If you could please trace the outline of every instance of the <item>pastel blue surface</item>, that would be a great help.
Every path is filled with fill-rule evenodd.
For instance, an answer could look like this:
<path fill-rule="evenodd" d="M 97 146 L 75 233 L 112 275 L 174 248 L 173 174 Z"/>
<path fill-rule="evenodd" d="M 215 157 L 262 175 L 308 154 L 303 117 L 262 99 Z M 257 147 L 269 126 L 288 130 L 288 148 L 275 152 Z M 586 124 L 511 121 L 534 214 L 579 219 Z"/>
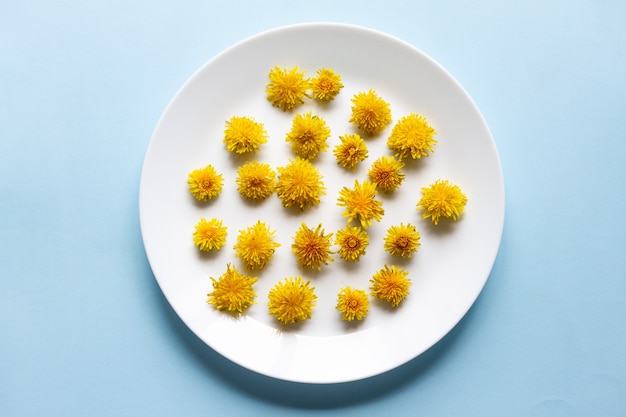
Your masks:
<path fill-rule="evenodd" d="M 306 415 L 539 416 L 625 416 L 626 408 L 626 168 L 626 3 L 619 1 L 377 1 L 258 2 L 25 0 L 3 4 L 0 24 L 0 416 L 103 416 L 120 415 L 181 416 Z M 173 95 L 200 66 L 227 47 L 261 31 L 284 25 L 314 21 L 344 22 L 378 29 L 407 41 L 437 60 L 464 86 L 480 108 L 494 135 L 504 170 L 507 197 L 505 226 L 501 248 L 489 281 L 474 307 L 455 329 L 434 348 L 400 368 L 366 381 L 328 386 L 292 384 L 257 375 L 227 361 L 198 340 L 175 315 L 156 284 L 145 255 L 139 229 L 138 188 L 144 154 L 157 121 Z"/>

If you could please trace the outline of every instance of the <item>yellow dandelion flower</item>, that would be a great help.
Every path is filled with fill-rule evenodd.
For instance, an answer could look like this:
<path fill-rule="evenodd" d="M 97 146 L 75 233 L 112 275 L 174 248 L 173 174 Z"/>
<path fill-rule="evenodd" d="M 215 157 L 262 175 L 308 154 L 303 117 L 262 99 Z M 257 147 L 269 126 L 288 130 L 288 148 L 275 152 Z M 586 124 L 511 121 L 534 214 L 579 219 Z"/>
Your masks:
<path fill-rule="evenodd" d="M 286 141 L 291 144 L 291 148 L 296 155 L 303 158 L 311 160 L 317 157 L 318 153 L 326 151 L 328 146 L 326 141 L 330 135 L 330 130 L 323 118 L 313 115 L 310 111 L 304 114 L 298 114 L 293 118 L 291 131 L 286 135 Z"/>
<path fill-rule="evenodd" d="M 409 289 L 411 282 L 408 276 L 408 272 L 401 268 L 394 266 L 389 267 L 385 264 L 384 268 L 376 272 L 370 281 L 373 284 L 370 288 L 372 296 L 380 300 L 390 303 L 392 307 L 397 307 L 402 300 L 409 294 Z"/>
<path fill-rule="evenodd" d="M 233 248 L 236 252 L 236 256 L 243 260 L 247 267 L 251 269 L 263 269 L 267 263 L 272 260 L 275 250 L 281 245 L 274 240 L 275 231 L 271 231 L 269 227 L 261 221 L 257 221 L 255 225 L 239 231 L 237 241 Z"/>
<path fill-rule="evenodd" d="M 219 310 L 225 310 L 229 312 L 237 312 L 241 313 L 251 305 L 254 304 L 256 293 L 252 285 L 257 281 L 257 277 L 252 277 L 241 274 L 234 266 L 227 264 L 227 271 L 216 280 L 211 276 L 213 291 L 207 295 L 207 303 L 212 304 Z"/>
<path fill-rule="evenodd" d="M 335 239 L 335 244 L 339 245 L 340 247 L 338 251 L 340 258 L 346 261 L 358 261 L 361 255 L 364 255 L 366 249 L 369 244 L 369 237 L 365 231 L 358 227 L 348 226 L 336 232 Z"/>
<path fill-rule="evenodd" d="M 263 124 L 255 121 L 252 117 L 244 116 L 233 116 L 226 124 L 223 141 L 226 146 L 227 151 L 239 154 L 254 153 L 260 149 L 260 145 L 266 143 L 268 139 L 268 135 Z"/>
<path fill-rule="evenodd" d="M 207 165 L 206 167 L 194 170 L 188 175 L 188 181 L 189 190 L 196 199 L 200 201 L 206 201 L 215 198 L 221 193 L 223 186 L 223 176 L 217 172 L 215 168 L 211 165 Z"/>
<path fill-rule="evenodd" d="M 290 160 L 290 163 L 284 167 L 278 167 L 278 178 L 276 188 L 277 195 L 282 201 L 283 207 L 290 207 L 294 206 L 298 207 L 302 210 L 307 207 L 320 204 L 320 196 L 326 194 L 326 188 L 322 180 L 322 176 L 317 168 L 308 160 L 297 157 L 295 161 Z"/>
<path fill-rule="evenodd" d="M 384 249 L 392 255 L 411 258 L 413 253 L 416 252 L 420 245 L 420 234 L 413 225 L 409 224 L 405 225 L 402 222 L 401 224 L 392 226 L 388 229 L 384 242 Z"/>
<path fill-rule="evenodd" d="M 333 253 L 331 249 L 333 233 L 325 234 L 321 223 L 314 229 L 309 228 L 305 223 L 302 223 L 300 228 L 297 230 L 293 239 L 292 250 L 296 257 L 297 262 L 302 266 L 313 269 L 321 270 L 321 266 L 334 261 L 331 255 Z"/>
<path fill-rule="evenodd" d="M 323 101 L 332 101 L 338 94 L 343 87 L 341 76 L 330 69 L 326 68 L 323 68 L 317 71 L 317 76 L 311 80 L 311 87 L 314 98 Z"/>
<path fill-rule="evenodd" d="M 316 304 L 317 296 L 314 291 L 315 287 L 310 286 L 310 281 L 305 281 L 299 276 L 295 278 L 289 277 L 278 283 L 271 288 L 268 294 L 268 305 L 270 314 L 283 324 L 289 324 L 309 319 Z"/>
<path fill-rule="evenodd" d="M 385 192 L 391 192 L 399 188 L 405 178 L 405 175 L 402 169 L 405 166 L 403 162 L 392 157 L 383 156 L 373 162 L 373 163 L 368 173 L 370 180 L 375 184 L 377 188 Z"/>
<path fill-rule="evenodd" d="M 384 213 L 381 201 L 376 200 L 376 187 L 372 182 L 365 180 L 361 183 L 356 179 L 354 188 L 350 189 L 348 187 L 344 187 L 340 190 L 337 205 L 346 207 L 343 213 L 343 217 L 348 217 L 348 222 L 355 220 L 359 221 L 363 229 L 373 224 L 372 220 L 380 221 Z"/>
<path fill-rule="evenodd" d="M 433 222 L 436 226 L 441 218 L 449 218 L 455 221 L 459 219 L 463 213 L 467 202 L 467 198 L 458 185 L 451 184 L 448 180 L 439 179 L 428 187 L 422 188 L 422 197 L 417 205 L 417 210 L 424 210 L 422 217 L 426 218 L 430 217 Z"/>
<path fill-rule="evenodd" d="M 270 71 L 269 76 L 270 81 L 266 88 L 267 99 L 271 102 L 273 106 L 281 108 L 283 111 L 292 110 L 297 106 L 304 103 L 304 97 L 310 97 L 307 93 L 310 86 L 309 80 L 304 77 L 304 71 L 301 72 L 297 66 L 290 69 L 284 69 L 277 66 Z"/>
<path fill-rule="evenodd" d="M 334 154 L 339 165 L 345 168 L 354 170 L 358 164 L 360 162 L 366 159 L 368 155 L 368 150 L 364 140 L 357 134 L 346 134 L 339 137 L 341 143 L 334 148 Z"/>
<path fill-rule="evenodd" d="M 423 156 L 428 157 L 430 152 L 434 152 L 433 147 L 438 143 L 433 137 L 437 132 L 430 126 L 425 117 L 412 113 L 407 116 L 401 118 L 393 128 L 391 133 L 387 141 L 387 145 L 394 151 L 397 158 L 402 159 L 410 157 L 413 159 L 419 159 Z"/>
<path fill-rule="evenodd" d="M 261 200 L 270 196 L 274 191 L 276 182 L 275 180 L 276 174 L 269 164 L 256 161 L 249 161 L 238 168 L 236 182 L 238 191 L 242 196 L 252 200 Z"/>
<path fill-rule="evenodd" d="M 340 290 L 338 297 L 336 308 L 338 310 L 342 313 L 342 320 L 348 321 L 361 320 L 368 314 L 370 304 L 366 291 L 359 289 L 353 289 L 348 286 Z"/>
<path fill-rule="evenodd" d="M 200 250 L 205 251 L 218 250 L 225 244 L 227 235 L 227 227 L 223 225 L 221 220 L 214 218 L 207 220 L 202 217 L 195 227 L 195 231 L 193 235 L 193 239 L 194 243 Z"/>
<path fill-rule="evenodd" d="M 368 135 L 374 135 L 381 132 L 392 121 L 389 103 L 380 98 L 371 88 L 368 92 L 361 92 L 356 94 L 352 99 L 352 114 L 349 121 L 357 127 L 362 132 Z"/>

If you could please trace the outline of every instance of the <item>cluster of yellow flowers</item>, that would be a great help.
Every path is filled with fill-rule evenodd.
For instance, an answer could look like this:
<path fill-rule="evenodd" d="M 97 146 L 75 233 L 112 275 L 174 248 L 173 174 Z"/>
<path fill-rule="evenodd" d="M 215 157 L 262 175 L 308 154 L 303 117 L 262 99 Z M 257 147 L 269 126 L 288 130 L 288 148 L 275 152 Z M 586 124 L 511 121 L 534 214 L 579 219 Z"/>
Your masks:
<path fill-rule="evenodd" d="M 319 70 L 314 78 L 309 79 L 305 77 L 305 72 L 300 70 L 297 66 L 290 69 L 281 68 L 277 66 L 269 72 L 269 82 L 266 88 L 267 99 L 275 106 L 285 111 L 290 111 L 305 102 L 305 98 L 311 97 L 322 102 L 329 102 L 335 98 L 343 87 L 341 76 L 337 74 L 332 70 L 327 68 L 323 68 Z"/>
<path fill-rule="evenodd" d="M 318 270 L 332 262 L 335 253 L 345 262 L 358 262 L 370 243 L 367 229 L 384 217 L 383 202 L 377 198 L 379 191 L 389 194 L 400 188 L 405 179 L 405 161 L 428 157 L 434 150 L 436 132 L 422 115 L 411 113 L 395 122 L 387 141 L 392 156 L 383 155 L 374 161 L 367 172 L 367 179 L 354 179 L 354 187 L 344 187 L 338 192 L 337 205 L 343 207 L 347 225 L 335 233 L 326 233 L 321 223 L 313 228 L 303 222 L 293 236 L 292 251 L 300 267 Z M 321 173 L 313 163 L 319 154 L 328 150 L 327 140 L 332 134 L 325 120 L 311 111 L 293 116 L 291 129 L 285 138 L 296 158 L 275 170 L 268 164 L 254 160 L 246 162 L 237 169 L 237 191 L 246 199 L 263 200 L 275 193 L 285 208 L 294 207 L 302 211 L 319 203 L 326 190 Z M 360 133 L 349 133 L 339 136 L 340 143 L 332 150 L 338 165 L 352 171 L 369 156 L 365 138 L 379 134 L 392 123 L 390 105 L 371 89 L 353 95 L 350 121 Z M 315 78 L 308 79 L 298 67 L 287 69 L 276 66 L 270 72 L 266 91 L 268 102 L 284 111 L 292 111 L 310 97 L 322 103 L 333 100 L 344 86 L 340 76 L 328 68 L 318 70 Z M 317 299 L 315 288 L 301 276 L 287 278 L 275 285 L 268 293 L 268 312 L 284 325 L 310 319 Z M 253 303 L 256 296 L 253 286 L 258 278 L 243 274 L 229 263 L 225 273 L 217 279 L 211 277 L 214 288 L 206 300 L 220 310 L 241 313 Z M 415 208 L 437 225 L 443 217 L 456 222 L 463 214 L 467 199 L 458 186 L 446 180 L 439 179 L 424 189 Z M 262 270 L 272 259 L 277 248 L 281 246 L 275 239 L 275 232 L 259 219 L 256 224 L 239 231 L 234 249 L 236 255 L 249 270 Z M 236 154 L 254 154 L 269 140 L 264 125 L 248 116 L 233 116 L 225 125 L 223 142 L 227 151 Z M 411 283 L 406 270 L 395 265 L 385 265 L 370 278 L 370 295 L 396 308 L 407 296 Z M 400 223 L 387 228 L 383 248 L 392 256 L 410 259 L 420 246 L 420 234 L 415 225 Z M 188 176 L 189 191 L 200 202 L 216 198 L 223 189 L 223 176 L 211 165 L 190 172 Z M 367 316 L 370 305 L 366 290 L 346 286 L 338 292 L 336 308 L 344 321 L 361 320 Z M 200 251 L 220 250 L 226 241 L 227 229 L 218 218 L 200 219 L 192 238 Z"/>

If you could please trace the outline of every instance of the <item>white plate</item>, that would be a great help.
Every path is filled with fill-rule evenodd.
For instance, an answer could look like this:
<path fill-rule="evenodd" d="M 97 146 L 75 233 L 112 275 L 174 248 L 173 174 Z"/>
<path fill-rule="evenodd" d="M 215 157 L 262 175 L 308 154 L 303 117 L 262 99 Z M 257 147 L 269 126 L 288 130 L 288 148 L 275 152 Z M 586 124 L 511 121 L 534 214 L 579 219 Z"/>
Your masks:
<path fill-rule="evenodd" d="M 294 25 L 262 33 L 233 46 L 211 60 L 187 82 L 169 104 L 155 130 L 145 158 L 140 187 L 140 214 L 143 239 L 152 270 L 169 303 L 187 326 L 209 346 L 232 361 L 259 373 L 285 380 L 310 383 L 337 383 L 365 378 L 390 370 L 416 357 L 440 340 L 457 324 L 478 297 L 490 273 L 500 243 L 504 216 L 504 185 L 498 154 L 486 123 L 467 93 L 439 64 L 409 44 L 385 34 L 356 26 L 323 23 Z M 392 197 L 381 196 L 386 213 L 381 222 L 368 229 L 371 241 L 366 255 L 358 264 L 349 264 L 338 258 L 318 274 L 299 269 L 291 252 L 292 235 L 303 221 L 313 227 L 321 222 L 329 233 L 346 225 L 336 201 L 339 188 L 365 178 L 369 165 L 381 155 L 390 155 L 385 141 L 393 123 L 378 137 L 367 139 L 370 155 L 354 174 L 339 167 L 331 153 L 341 134 L 355 132 L 349 121 L 353 94 L 372 88 L 390 104 L 394 122 L 413 111 L 425 116 L 437 131 L 435 153 L 407 167 L 407 180 Z M 299 214 L 283 208 L 275 195 L 261 204 L 246 204 L 235 190 L 235 171 L 244 159 L 229 155 L 222 142 L 225 121 L 236 115 L 248 115 L 263 123 L 271 137 L 255 158 L 282 167 L 294 156 L 284 138 L 296 113 L 310 110 L 325 118 L 332 132 L 328 151 L 315 160 L 329 190 L 319 206 Z M 275 231 L 280 245 L 271 264 L 258 274 L 256 303 L 239 319 L 216 310 L 206 303 L 206 294 L 212 290 L 211 277 L 220 277 L 228 261 L 244 269 L 232 250 L 238 231 L 262 219 Z M 286 68 L 298 66 L 312 77 L 318 68 L 329 67 L 341 75 L 345 86 L 334 102 L 324 107 L 310 100 L 290 114 L 271 106 L 264 95 L 270 69 L 277 65 Z M 396 310 L 373 301 L 368 316 L 360 323 L 343 322 L 335 308 L 337 292 L 345 285 L 368 290 L 370 276 L 385 264 L 399 264 L 410 271 L 411 293 Z M 281 326 L 268 314 L 267 291 L 282 278 L 299 275 L 312 281 L 319 299 L 311 319 L 294 326 Z M 459 185 L 469 199 L 461 221 L 435 227 L 414 209 L 423 188 L 441 177 Z M 383 251 L 382 238 L 390 224 L 415 223 L 421 234 L 421 247 L 410 261 L 396 261 Z M 187 190 L 187 173 L 211 163 L 225 176 L 225 187 L 218 199 L 205 205 L 196 202 Z M 201 217 L 221 217 L 229 232 L 227 243 L 220 252 L 207 256 L 199 253 L 192 241 L 194 226 Z"/>

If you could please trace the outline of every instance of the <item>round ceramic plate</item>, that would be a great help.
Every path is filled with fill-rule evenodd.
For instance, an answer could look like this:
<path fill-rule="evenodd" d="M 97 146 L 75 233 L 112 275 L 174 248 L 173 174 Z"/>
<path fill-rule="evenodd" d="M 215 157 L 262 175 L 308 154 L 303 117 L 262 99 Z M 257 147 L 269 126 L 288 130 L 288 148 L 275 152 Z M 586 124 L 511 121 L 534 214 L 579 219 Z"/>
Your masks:
<path fill-rule="evenodd" d="M 498 154 L 487 125 L 465 90 L 438 64 L 416 48 L 389 35 L 361 27 L 338 24 L 302 24 L 276 29 L 251 37 L 219 54 L 193 75 L 172 100 L 158 123 L 146 154 L 140 186 L 140 216 L 142 233 L 147 255 L 158 284 L 181 320 L 206 344 L 230 360 L 256 372 L 284 380 L 311 383 L 333 383 L 351 381 L 383 373 L 415 358 L 444 337 L 462 318 L 479 295 L 489 275 L 500 244 L 504 215 L 504 185 Z M 346 262 L 337 257 L 319 272 L 300 269 L 291 250 L 294 233 L 303 222 L 313 228 L 321 223 L 328 234 L 347 225 L 336 199 L 342 186 L 352 187 L 356 179 L 365 180 L 371 162 L 383 155 L 392 155 L 385 142 L 396 120 L 413 112 L 424 115 L 437 132 L 433 155 L 406 164 L 406 179 L 400 189 L 390 194 L 379 194 L 386 215 L 367 230 L 371 242 L 360 262 Z M 314 160 L 327 188 L 320 205 L 301 211 L 284 208 L 276 195 L 254 205 L 240 196 L 236 188 L 236 170 L 244 161 L 255 159 L 279 168 L 295 158 L 285 138 L 295 114 L 309 111 L 325 119 L 330 128 L 329 149 Z M 258 277 L 256 303 L 239 316 L 218 311 L 205 300 L 213 288 L 211 279 L 223 274 L 229 262 L 248 274 L 233 249 L 239 231 L 262 220 L 274 231 L 280 244 L 271 263 L 262 270 L 248 273 Z M 344 87 L 335 100 L 325 106 L 310 99 L 290 113 L 272 106 L 265 94 L 269 71 L 276 66 L 284 68 L 299 67 L 309 78 L 326 66 L 342 76 Z M 339 167 L 332 151 L 343 134 L 357 132 L 349 122 L 353 95 L 371 89 L 390 104 L 393 121 L 380 135 L 365 138 L 370 155 L 354 172 Z M 395 309 L 370 297 L 370 312 L 363 321 L 344 322 L 336 309 L 337 293 L 345 286 L 369 291 L 371 276 L 386 264 L 405 268 L 412 283 L 408 297 Z M 285 278 L 297 276 L 310 280 L 318 299 L 310 320 L 284 326 L 268 313 L 267 298 L 270 289 Z M 415 209 L 424 187 L 442 178 L 459 186 L 469 199 L 463 216 L 458 222 L 442 222 L 437 226 Z M 223 141 L 225 122 L 235 115 L 252 117 L 265 126 L 270 138 L 252 158 L 227 153 Z M 421 246 L 411 259 L 393 257 L 383 250 L 383 240 L 388 227 L 402 223 L 414 224 L 421 235 Z M 211 164 L 224 176 L 224 189 L 217 199 L 204 204 L 196 201 L 188 190 L 187 177 L 192 170 Z M 218 218 L 229 228 L 226 246 L 214 253 L 200 253 L 191 237 L 200 218 Z"/>

